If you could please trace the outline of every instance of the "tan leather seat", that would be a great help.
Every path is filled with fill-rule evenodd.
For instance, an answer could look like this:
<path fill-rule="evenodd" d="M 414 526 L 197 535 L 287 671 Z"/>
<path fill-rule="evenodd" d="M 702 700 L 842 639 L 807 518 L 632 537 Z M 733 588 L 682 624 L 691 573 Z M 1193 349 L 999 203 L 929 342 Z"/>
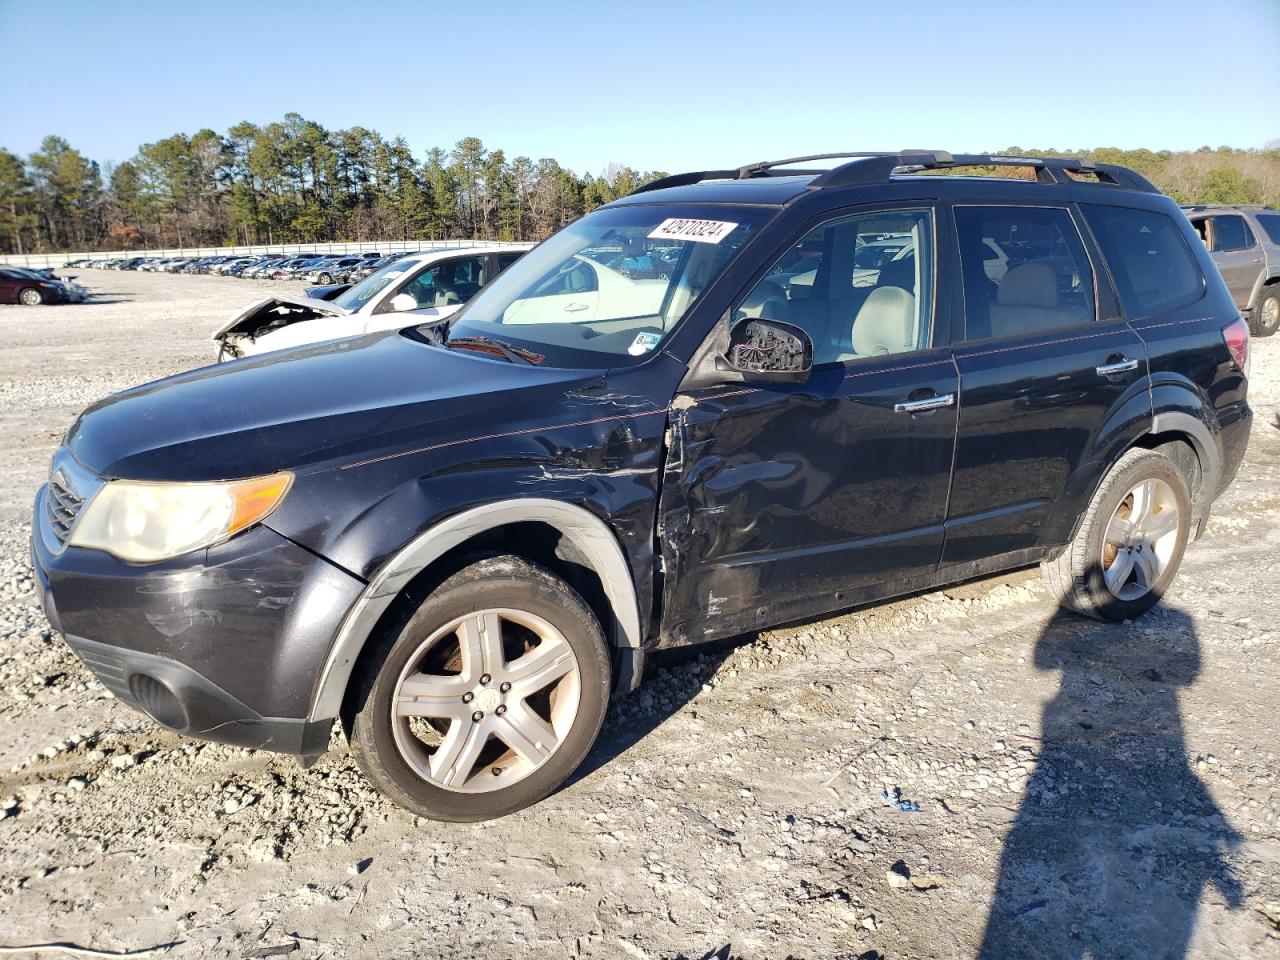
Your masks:
<path fill-rule="evenodd" d="M 915 349 L 916 299 L 913 294 L 897 286 L 883 286 L 873 290 L 858 311 L 852 326 L 852 348 L 856 356 L 900 353 Z"/>
<path fill-rule="evenodd" d="M 783 288 L 772 281 L 764 280 L 757 284 L 740 305 L 736 312 L 738 319 L 767 319 L 782 322 L 788 322 L 790 318 L 789 304 Z"/>
<path fill-rule="evenodd" d="M 995 303 L 990 306 L 991 334 L 996 337 L 1013 336 L 1021 333 L 1042 332 L 1085 322 L 1088 318 L 1081 309 L 1060 306 L 1057 277 L 1052 265 L 1044 261 L 1033 261 L 1009 269 L 1000 282 Z"/>

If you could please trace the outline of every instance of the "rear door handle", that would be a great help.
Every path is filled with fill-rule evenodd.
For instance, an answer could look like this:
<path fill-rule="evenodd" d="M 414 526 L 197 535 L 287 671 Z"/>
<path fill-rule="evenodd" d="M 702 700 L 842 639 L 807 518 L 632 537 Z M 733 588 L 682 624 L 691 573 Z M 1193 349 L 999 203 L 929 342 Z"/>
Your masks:
<path fill-rule="evenodd" d="M 919 413 L 953 406 L 955 401 L 955 394 L 948 394 L 928 397 L 896 403 L 893 411 L 900 413 Z"/>
<path fill-rule="evenodd" d="M 1102 365 L 1095 368 L 1097 375 L 1107 377 L 1134 371 L 1138 369 L 1140 361 L 1136 359 L 1126 359 Z"/>

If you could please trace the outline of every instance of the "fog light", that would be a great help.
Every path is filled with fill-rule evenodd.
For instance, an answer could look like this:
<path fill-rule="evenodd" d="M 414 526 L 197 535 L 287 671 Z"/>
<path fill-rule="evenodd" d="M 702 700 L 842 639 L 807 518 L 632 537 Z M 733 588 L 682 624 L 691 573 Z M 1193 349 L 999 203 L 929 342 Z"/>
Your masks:
<path fill-rule="evenodd" d="M 190 723 L 185 707 L 176 695 L 161 680 L 146 674 L 133 674 L 129 680 L 129 688 L 139 707 L 150 717 L 161 725 L 178 732 L 184 732 Z"/>

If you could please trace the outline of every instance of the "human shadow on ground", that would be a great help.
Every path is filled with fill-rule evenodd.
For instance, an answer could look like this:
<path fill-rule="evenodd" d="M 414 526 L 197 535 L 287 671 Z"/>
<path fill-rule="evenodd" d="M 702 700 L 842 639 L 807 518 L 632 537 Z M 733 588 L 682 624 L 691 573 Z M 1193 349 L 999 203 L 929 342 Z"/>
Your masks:
<path fill-rule="evenodd" d="M 1129 627 L 1091 622 L 1063 613 L 1048 624 L 1037 641 L 1034 657 L 1038 669 L 1062 671 L 1060 690 L 1044 709 L 1041 728 L 1042 746 L 1016 819 L 1003 848 L 996 888 L 979 954 L 980 960 L 1071 960 L 1115 957 L 1178 960 L 1186 956 L 1202 894 L 1213 887 L 1232 910 L 1242 905 L 1242 888 L 1225 856 L 1242 840 L 1217 807 L 1188 756 L 1179 705 L 1179 689 L 1195 682 L 1201 665 L 1200 643 L 1190 617 L 1178 610 L 1159 607 Z"/>

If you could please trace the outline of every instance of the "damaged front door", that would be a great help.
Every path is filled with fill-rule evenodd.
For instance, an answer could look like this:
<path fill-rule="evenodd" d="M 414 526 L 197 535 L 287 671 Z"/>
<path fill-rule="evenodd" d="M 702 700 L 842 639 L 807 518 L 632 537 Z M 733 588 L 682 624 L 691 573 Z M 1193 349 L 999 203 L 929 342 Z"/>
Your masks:
<path fill-rule="evenodd" d="M 868 213 L 828 223 L 809 234 L 756 285 L 732 314 L 732 323 L 756 317 L 799 325 L 814 341 L 814 369 L 804 383 L 744 383 L 701 386 L 678 395 L 673 405 L 659 519 L 665 576 L 662 633 L 667 642 L 694 642 L 747 631 L 757 626 L 839 609 L 885 591 L 883 585 L 931 575 L 940 560 L 956 432 L 958 377 L 950 352 L 933 337 L 933 213 L 931 209 Z"/>

